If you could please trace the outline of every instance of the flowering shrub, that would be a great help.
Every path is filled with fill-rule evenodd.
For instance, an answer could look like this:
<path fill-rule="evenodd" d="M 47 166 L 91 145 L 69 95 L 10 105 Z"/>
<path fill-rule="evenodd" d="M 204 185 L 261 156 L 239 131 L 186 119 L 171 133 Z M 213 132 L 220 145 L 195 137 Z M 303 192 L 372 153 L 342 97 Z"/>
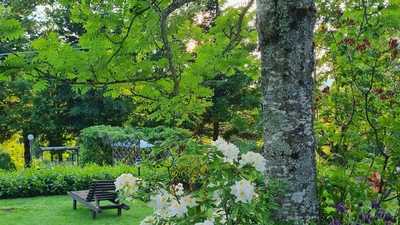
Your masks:
<path fill-rule="evenodd" d="M 143 220 L 140 225 L 194 224 L 199 225 L 230 224 L 272 224 L 269 213 L 274 206 L 272 199 L 275 193 L 272 183 L 266 185 L 264 175 L 266 160 L 259 154 L 251 151 L 241 155 L 239 148 L 233 144 L 220 138 L 198 156 L 207 163 L 208 167 L 207 172 L 201 180 L 200 187 L 193 192 L 189 192 L 183 183 L 175 183 L 172 179 L 168 181 L 160 182 L 157 189 L 151 199 L 151 205 L 154 209 L 154 213 Z"/>
<path fill-rule="evenodd" d="M 375 225 L 391 225 L 398 224 L 397 202 L 392 202 L 397 196 L 392 197 L 388 191 L 382 185 L 382 179 L 381 174 L 377 172 L 373 172 L 367 177 L 369 171 L 369 167 L 361 164 L 359 169 L 355 167 L 358 177 L 356 178 L 349 176 L 352 171 L 347 170 L 340 167 L 326 166 L 319 166 L 319 177 L 320 195 L 323 224 L 336 225 L 368 224 Z M 382 194 L 387 195 L 382 197 Z"/>
<path fill-rule="evenodd" d="M 134 196 L 138 190 L 139 186 L 139 179 L 135 177 L 131 174 L 122 174 L 117 178 L 115 182 L 116 190 L 117 191 L 119 195 L 119 199 L 123 201 L 128 200 L 126 201 L 132 200 L 132 196 Z"/>

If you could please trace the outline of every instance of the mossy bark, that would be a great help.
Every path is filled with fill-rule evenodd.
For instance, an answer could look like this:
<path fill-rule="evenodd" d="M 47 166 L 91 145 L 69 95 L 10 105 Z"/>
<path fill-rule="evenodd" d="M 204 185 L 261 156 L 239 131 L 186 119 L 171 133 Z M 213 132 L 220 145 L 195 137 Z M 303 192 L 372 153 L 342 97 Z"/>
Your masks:
<path fill-rule="evenodd" d="M 315 19 L 315 8 L 313 0 L 257 0 L 257 23 L 262 61 L 263 110 L 265 122 L 265 145 L 264 153 L 267 160 L 267 179 L 277 180 L 285 184 L 285 193 L 280 199 L 280 208 L 275 214 L 278 220 L 294 221 L 299 225 L 318 218 L 318 203 L 316 193 L 315 141 L 313 131 L 313 83 L 312 74 L 314 67 L 314 57 L 313 34 Z"/>

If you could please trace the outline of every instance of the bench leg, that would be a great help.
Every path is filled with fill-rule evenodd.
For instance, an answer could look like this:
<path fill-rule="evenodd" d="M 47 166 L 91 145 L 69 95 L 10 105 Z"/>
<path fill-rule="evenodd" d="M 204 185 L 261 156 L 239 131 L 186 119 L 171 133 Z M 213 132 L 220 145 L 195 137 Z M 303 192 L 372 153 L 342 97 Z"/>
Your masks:
<path fill-rule="evenodd" d="M 73 200 L 73 209 L 76 210 L 77 208 L 77 201 L 75 200 Z"/>
<path fill-rule="evenodd" d="M 96 211 L 92 211 L 92 218 L 95 219 L 96 219 L 96 215 L 97 215 Z"/>
<path fill-rule="evenodd" d="M 121 216 L 122 214 L 122 208 L 118 208 L 118 216 Z"/>

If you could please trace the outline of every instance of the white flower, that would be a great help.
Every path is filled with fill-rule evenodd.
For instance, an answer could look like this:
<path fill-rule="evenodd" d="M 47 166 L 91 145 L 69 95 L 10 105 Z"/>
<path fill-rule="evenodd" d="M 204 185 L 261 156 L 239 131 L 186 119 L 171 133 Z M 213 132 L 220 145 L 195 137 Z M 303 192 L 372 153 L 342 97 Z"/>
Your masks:
<path fill-rule="evenodd" d="M 243 180 L 235 182 L 235 185 L 231 186 L 231 194 L 235 196 L 236 196 L 236 202 L 249 203 L 250 203 L 253 198 L 255 194 L 254 188 L 255 189 L 254 185 L 250 182 L 244 179 Z"/>
<path fill-rule="evenodd" d="M 231 143 L 226 142 L 223 138 L 220 137 L 213 143 L 217 148 L 224 156 L 224 162 L 232 163 L 236 161 L 240 152 L 238 148 L 238 147 Z"/>
<path fill-rule="evenodd" d="M 155 217 L 153 216 L 149 216 L 147 217 L 141 221 L 140 225 L 153 225 L 157 223 L 157 221 Z"/>
<path fill-rule="evenodd" d="M 214 225 L 214 221 L 210 220 L 205 220 L 205 221 L 201 223 L 197 223 L 194 225 Z"/>
<path fill-rule="evenodd" d="M 390 7 L 389 6 L 390 3 L 389 0 L 384 0 L 383 3 L 384 8 Z"/>
<path fill-rule="evenodd" d="M 396 168 L 396 172 L 399 173 L 400 173 L 400 166 L 397 166 Z"/>
<path fill-rule="evenodd" d="M 176 195 L 178 196 L 182 196 L 184 193 L 184 188 L 182 183 L 178 183 L 177 185 L 173 185 L 173 189 Z"/>
<path fill-rule="evenodd" d="M 169 207 L 169 212 L 171 216 L 177 216 L 178 218 L 182 217 L 186 214 L 188 210 L 186 204 L 185 205 L 182 201 L 180 204 L 177 200 L 172 200 Z"/>
<path fill-rule="evenodd" d="M 127 197 L 129 197 L 135 193 L 138 189 L 138 183 L 139 179 L 135 177 L 131 174 L 123 174 L 119 176 L 114 183 L 116 187 L 116 191 L 118 191 L 123 195 Z"/>
<path fill-rule="evenodd" d="M 346 7 L 346 2 L 341 2 L 339 6 L 339 7 L 342 12 L 345 11 Z"/>
<path fill-rule="evenodd" d="M 157 195 L 151 197 L 152 202 L 151 206 L 155 208 L 155 214 L 165 219 L 176 216 L 177 217 L 183 217 L 188 211 L 188 207 L 193 207 L 197 206 L 197 204 L 196 199 L 195 199 L 190 195 L 185 196 L 181 198 L 177 198 L 163 189 L 161 189 Z M 175 185 L 177 186 L 173 186 L 174 188 L 180 185 Z"/>
<path fill-rule="evenodd" d="M 153 202 L 156 209 L 161 209 L 166 208 L 169 199 L 168 196 L 164 195 L 160 193 L 155 196 L 151 197 L 151 199 Z"/>
<path fill-rule="evenodd" d="M 172 195 L 171 195 L 167 192 L 164 190 L 160 190 L 160 192 L 156 195 L 151 197 L 151 201 L 150 205 L 152 206 L 156 209 L 155 213 L 159 215 L 160 217 L 165 218 L 170 217 L 169 209 L 169 203 L 172 198 Z"/>
<path fill-rule="evenodd" d="M 212 20 L 212 16 L 209 11 L 208 13 L 207 11 L 205 12 L 201 12 L 195 15 L 194 19 L 193 17 L 194 22 L 198 25 L 209 26 L 211 24 Z"/>
<path fill-rule="evenodd" d="M 239 163 L 240 163 L 240 167 L 242 167 L 246 165 L 250 165 L 254 166 L 256 170 L 262 173 L 264 173 L 266 169 L 266 161 L 264 157 L 260 154 L 251 151 L 243 155 Z"/>
<path fill-rule="evenodd" d="M 191 196 L 192 195 L 188 195 L 184 197 L 181 200 L 182 203 L 186 205 L 186 206 L 190 208 L 195 207 L 198 205 L 196 199 Z"/>

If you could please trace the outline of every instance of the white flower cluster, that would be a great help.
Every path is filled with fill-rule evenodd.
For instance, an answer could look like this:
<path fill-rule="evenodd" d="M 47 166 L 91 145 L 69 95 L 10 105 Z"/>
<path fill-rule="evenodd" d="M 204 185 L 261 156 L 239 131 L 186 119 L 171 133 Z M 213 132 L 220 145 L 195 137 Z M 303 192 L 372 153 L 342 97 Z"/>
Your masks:
<path fill-rule="evenodd" d="M 157 195 L 152 197 L 152 202 L 155 207 L 157 215 L 162 218 L 166 218 L 175 217 L 180 218 L 184 216 L 188 212 L 188 208 L 191 208 L 197 206 L 196 199 L 189 195 L 183 196 L 184 192 L 182 183 L 174 186 L 173 187 L 174 190 L 178 189 L 178 191 L 175 191 L 175 196 L 171 194 L 165 190 L 161 190 Z"/>
<path fill-rule="evenodd" d="M 237 181 L 231 188 L 231 194 L 236 197 L 236 202 L 250 203 L 255 195 L 255 185 L 245 179 L 240 180 L 242 181 Z M 256 170 L 262 173 L 266 172 L 266 160 L 261 154 L 250 151 L 245 154 L 241 155 L 241 158 L 239 162 L 239 168 L 249 165 L 253 166 Z M 217 148 L 224 156 L 224 162 L 233 163 L 238 161 L 239 154 L 239 150 L 234 144 L 226 142 L 223 138 L 220 137 L 213 143 Z M 214 198 L 219 195 L 216 191 L 214 194 Z"/>
<path fill-rule="evenodd" d="M 238 156 L 240 152 L 238 148 L 238 147 L 231 143 L 226 142 L 223 138 L 220 137 L 213 143 L 217 148 L 224 156 L 224 162 L 232 163 L 237 161 L 238 160 Z"/>
<path fill-rule="evenodd" d="M 250 203 L 255 195 L 255 185 L 250 182 L 244 179 L 240 180 L 242 181 L 238 181 L 232 186 L 231 187 L 231 194 L 235 196 L 236 198 L 235 202 Z"/>
<path fill-rule="evenodd" d="M 241 156 L 241 160 L 239 161 L 240 167 L 242 167 L 246 165 L 250 165 L 254 166 L 256 170 L 262 173 L 264 173 L 266 170 L 266 160 L 261 154 L 250 151 L 248 153 L 244 154 Z"/>
<path fill-rule="evenodd" d="M 252 202 L 254 198 L 257 198 L 256 187 L 252 182 L 244 178 L 236 182 L 229 180 L 225 177 L 221 177 L 221 180 L 217 179 L 216 183 L 209 183 L 205 188 L 209 188 L 215 190 L 210 197 L 213 202 L 212 208 L 205 209 L 205 212 L 212 212 L 212 215 L 208 215 L 207 219 L 193 224 L 196 225 L 203 225 L 226 224 L 228 220 L 226 212 L 221 206 L 225 199 L 224 198 L 225 194 L 234 196 L 236 203 L 240 203 L 247 204 Z M 142 221 L 141 225 L 159 224 L 161 222 L 170 221 L 172 225 L 176 219 L 183 220 L 188 214 L 189 209 L 198 206 L 197 200 L 190 195 L 185 194 L 184 186 L 180 184 L 172 185 L 168 191 L 163 189 L 156 195 L 151 198 L 155 209 L 154 214 Z M 240 152 L 237 146 L 224 140 L 223 138 L 218 138 L 213 144 L 222 155 L 222 159 L 224 163 L 228 163 L 240 169 L 248 165 L 253 167 L 259 172 L 264 173 L 266 169 L 266 160 L 261 154 L 253 152 L 248 152 L 240 156 Z M 203 212 L 204 208 L 202 205 L 201 209 Z"/>
<path fill-rule="evenodd" d="M 116 190 L 128 200 L 131 200 L 131 198 L 137 191 L 139 187 L 138 185 L 139 179 L 135 177 L 131 174 L 122 174 L 117 178 L 115 182 Z"/>
<path fill-rule="evenodd" d="M 231 143 L 226 142 L 223 138 L 219 137 L 213 144 L 224 156 L 224 162 L 233 163 L 238 161 L 239 154 L 240 152 L 238 148 L 238 147 Z M 240 168 L 246 165 L 250 165 L 254 166 L 256 170 L 262 173 L 264 173 L 266 169 L 266 161 L 264 157 L 260 154 L 251 151 L 244 154 L 241 156 L 241 160 L 239 161 L 240 167 Z"/>

